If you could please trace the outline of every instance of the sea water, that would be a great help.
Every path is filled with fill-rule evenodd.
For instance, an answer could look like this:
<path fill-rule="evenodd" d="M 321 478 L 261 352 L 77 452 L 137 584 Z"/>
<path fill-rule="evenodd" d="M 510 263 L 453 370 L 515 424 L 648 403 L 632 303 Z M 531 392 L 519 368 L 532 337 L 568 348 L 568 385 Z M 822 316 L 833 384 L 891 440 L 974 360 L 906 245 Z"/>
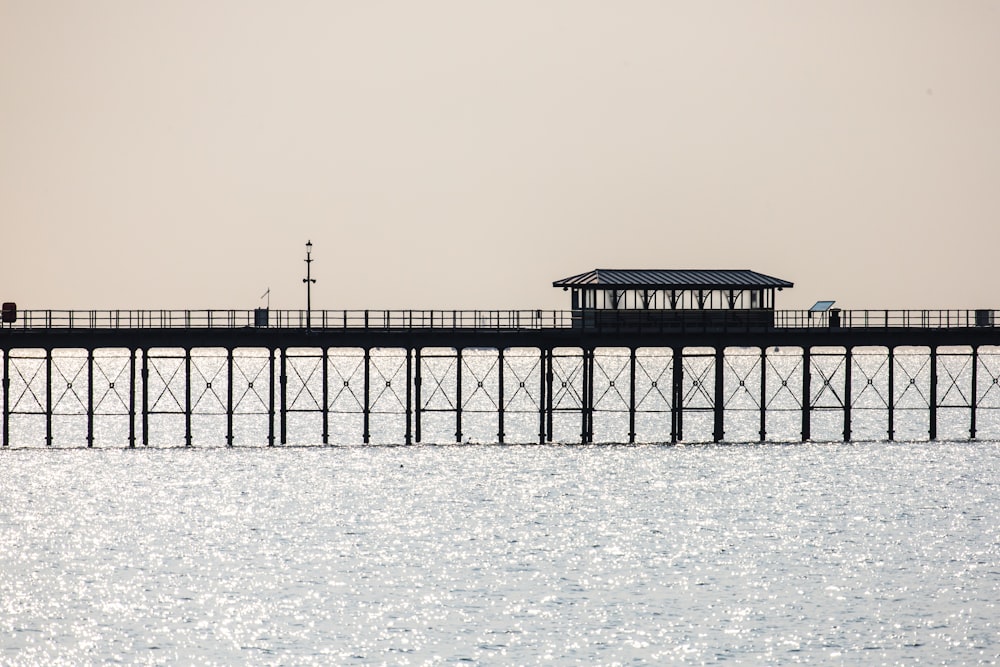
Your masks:
<path fill-rule="evenodd" d="M 1000 446 L 993 442 L 871 442 L 672 446 L 468 445 L 236 448 L 7 449 L 0 454 L 0 663 L 13 665 L 114 663 L 145 664 L 653 664 L 676 663 L 989 664 L 1000 658 Z"/>

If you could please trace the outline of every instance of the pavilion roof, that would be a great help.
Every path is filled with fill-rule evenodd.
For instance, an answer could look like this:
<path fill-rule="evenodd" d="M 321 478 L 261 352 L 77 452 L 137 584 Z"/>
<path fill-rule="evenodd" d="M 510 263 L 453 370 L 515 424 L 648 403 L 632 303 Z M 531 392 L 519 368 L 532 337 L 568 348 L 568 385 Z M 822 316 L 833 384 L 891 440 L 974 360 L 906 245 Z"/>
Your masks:
<path fill-rule="evenodd" d="M 792 288 L 794 283 L 749 270 L 721 270 L 703 269 L 683 270 L 669 269 L 665 270 L 633 269 L 596 269 L 553 282 L 554 287 L 590 289 L 731 289 Z"/>

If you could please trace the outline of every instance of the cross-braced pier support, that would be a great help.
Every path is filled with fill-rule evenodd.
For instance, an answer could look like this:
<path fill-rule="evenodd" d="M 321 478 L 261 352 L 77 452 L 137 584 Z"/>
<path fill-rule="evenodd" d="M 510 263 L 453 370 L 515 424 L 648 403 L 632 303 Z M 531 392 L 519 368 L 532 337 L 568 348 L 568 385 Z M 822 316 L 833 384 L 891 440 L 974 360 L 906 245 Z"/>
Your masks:
<path fill-rule="evenodd" d="M 1000 346 L 977 344 L 966 346 L 889 346 L 693 348 L 674 346 L 491 348 L 406 346 L 401 348 L 271 347 L 248 356 L 244 348 L 156 348 L 138 345 L 122 349 L 82 348 L 77 356 L 63 348 L 2 349 L 2 445 L 32 444 L 21 424 L 35 420 L 38 445 L 107 445 L 105 420 L 118 418 L 123 430 L 117 441 L 130 447 L 163 442 L 186 446 L 307 443 L 338 444 L 385 442 L 524 442 L 526 425 L 538 442 L 699 442 L 787 440 L 999 438 L 1000 405 Z M 245 424 L 259 414 L 268 432 L 257 441 Z M 787 432 L 788 416 L 799 423 L 795 434 Z M 218 432 L 207 425 L 218 415 Z M 344 426 L 354 417 L 361 428 Z M 302 430 L 311 418 L 314 431 Z M 174 427 L 177 436 L 163 435 Z"/>

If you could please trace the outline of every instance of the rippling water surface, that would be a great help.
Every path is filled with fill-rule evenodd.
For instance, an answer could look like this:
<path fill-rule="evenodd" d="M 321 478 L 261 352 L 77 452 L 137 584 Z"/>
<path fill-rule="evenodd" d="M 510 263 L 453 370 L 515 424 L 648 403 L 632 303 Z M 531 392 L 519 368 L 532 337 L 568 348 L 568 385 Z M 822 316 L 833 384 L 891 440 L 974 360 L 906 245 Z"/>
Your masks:
<path fill-rule="evenodd" d="M 873 443 L 715 446 L 441 446 L 248 449 L 18 450 L 0 451 L 0 662 L 14 664 L 106 662 L 221 664 L 427 664 L 457 662 L 528 664 L 718 662 L 985 663 L 997 661 L 1000 590 L 1000 446 L 988 443 Z"/>

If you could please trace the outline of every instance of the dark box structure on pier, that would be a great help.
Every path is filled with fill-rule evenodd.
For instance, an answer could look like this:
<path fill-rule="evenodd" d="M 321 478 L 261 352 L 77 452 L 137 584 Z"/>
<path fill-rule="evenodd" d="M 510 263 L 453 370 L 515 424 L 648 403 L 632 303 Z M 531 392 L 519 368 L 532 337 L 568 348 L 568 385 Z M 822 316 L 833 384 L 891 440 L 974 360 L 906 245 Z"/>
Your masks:
<path fill-rule="evenodd" d="M 738 327 L 769 328 L 774 326 L 775 291 L 793 287 L 793 283 L 749 270 L 640 270 L 597 269 L 556 281 L 552 285 L 572 292 L 573 323 L 575 328 L 640 330 L 644 328 Z"/>

